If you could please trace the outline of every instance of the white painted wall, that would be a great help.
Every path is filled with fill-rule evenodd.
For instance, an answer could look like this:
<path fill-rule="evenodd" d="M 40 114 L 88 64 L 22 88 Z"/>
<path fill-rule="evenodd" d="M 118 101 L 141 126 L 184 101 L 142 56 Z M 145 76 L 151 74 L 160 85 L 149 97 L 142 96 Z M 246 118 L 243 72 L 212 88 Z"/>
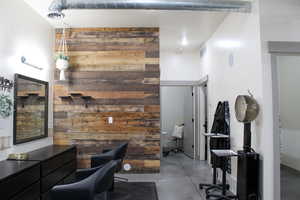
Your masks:
<path fill-rule="evenodd" d="M 161 110 L 162 130 L 163 132 L 167 132 L 170 136 L 172 134 L 174 127 L 175 123 L 179 125 L 184 123 L 184 99 L 186 91 L 189 87 L 161 86 Z"/>
<path fill-rule="evenodd" d="M 0 1 L 0 11 L 1 15 L 0 20 L 0 76 L 5 76 L 6 78 L 13 79 L 16 72 L 20 74 L 47 81 L 52 81 L 53 52 L 54 36 L 54 29 L 43 19 L 28 6 L 25 2 L 18 0 Z M 50 131 L 50 137 L 25 144 L 14 146 L 6 151 L 0 151 L 0 160 L 6 159 L 8 153 L 15 152 L 23 152 L 32 150 L 47 145 L 52 144 L 52 136 Z M 12 146 L 13 126 L 13 116 L 7 119 L 0 119 L 0 136 L 11 136 L 11 144 Z M 25 65 L 21 64 L 20 59 L 21 56 L 25 56 L 29 62 L 44 68 L 43 72 Z M 50 100 L 49 107 L 49 126 L 50 130 L 53 128 L 52 118 L 52 103 Z M 50 99 L 52 99 L 52 95 L 50 95 Z M 52 94 L 51 89 L 50 92 Z M 13 97 L 12 92 L 11 95 Z"/>
<path fill-rule="evenodd" d="M 161 76 L 161 80 L 166 81 L 188 81 L 199 80 L 200 74 L 200 52 L 198 51 L 185 51 L 183 50 L 182 52 L 166 51 L 164 51 L 160 52 L 160 62 Z"/>
<path fill-rule="evenodd" d="M 229 101 L 231 117 L 231 134 L 232 150 L 238 150 L 242 149 L 243 141 L 243 125 L 236 120 L 234 109 L 235 100 L 238 95 L 248 94 L 249 89 L 261 106 L 262 111 L 256 120 L 252 124 L 252 146 L 256 151 L 262 155 L 263 163 L 263 199 L 270 200 L 272 195 L 272 182 L 273 180 L 268 171 L 272 170 L 272 166 L 268 157 L 268 147 L 267 143 L 273 144 L 268 138 L 272 133 L 263 132 L 264 126 L 264 112 L 262 82 L 261 44 L 260 31 L 260 21 L 258 1 L 253 1 L 253 11 L 251 14 L 235 13 L 231 13 L 224 21 L 206 44 L 207 49 L 202 61 L 202 65 L 201 72 L 202 76 L 209 75 L 208 88 L 209 116 L 209 127 L 211 128 L 215 111 L 218 101 Z M 236 168 L 237 170 L 236 160 L 232 161 L 232 175 L 231 180 L 236 179 Z M 236 190 L 235 181 L 231 181 L 233 191 Z"/>
<path fill-rule="evenodd" d="M 279 136 L 274 123 L 274 118 L 278 114 L 274 105 L 272 87 L 271 55 L 268 52 L 267 41 L 300 41 L 300 22 L 299 18 L 300 2 L 297 0 L 263 0 L 259 1 L 260 7 L 261 34 L 262 46 L 263 77 L 263 91 L 264 99 L 263 97 L 264 111 L 264 125 L 265 129 L 263 129 L 265 141 L 267 138 L 270 142 L 260 144 L 263 146 L 269 146 L 266 149 L 267 153 L 265 157 L 270 161 L 266 163 L 270 169 L 267 173 L 270 174 L 266 177 L 272 179 L 268 188 L 272 187 L 272 191 L 264 191 L 273 195 L 268 199 L 279 200 L 280 198 L 280 161 Z"/>
<path fill-rule="evenodd" d="M 300 171 L 300 148 L 299 144 L 300 138 L 300 124 L 299 122 L 300 108 L 299 104 L 300 100 L 300 94 L 297 90 L 297 86 L 300 85 L 300 79 L 299 81 L 300 73 L 300 56 L 277 56 L 277 67 L 279 86 L 279 94 L 280 104 L 279 102 L 281 137 L 282 135 L 281 146 L 282 144 L 281 155 L 281 163 L 285 165 Z"/>

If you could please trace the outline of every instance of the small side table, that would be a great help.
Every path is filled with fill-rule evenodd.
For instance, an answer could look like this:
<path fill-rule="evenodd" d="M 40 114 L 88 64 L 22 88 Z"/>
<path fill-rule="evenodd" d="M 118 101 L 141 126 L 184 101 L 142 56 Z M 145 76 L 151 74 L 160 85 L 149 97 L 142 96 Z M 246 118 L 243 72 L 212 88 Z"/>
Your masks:
<path fill-rule="evenodd" d="M 227 185 L 226 179 L 227 163 L 228 158 L 233 157 L 237 157 L 238 155 L 237 153 L 231 150 L 211 150 L 212 154 L 213 154 L 221 160 L 222 170 L 222 187 L 221 185 L 222 193 L 220 194 L 213 194 L 212 192 L 208 192 L 206 197 L 209 198 L 213 197 L 214 198 L 218 200 L 224 200 L 222 199 L 228 200 L 237 199 L 239 198 L 235 195 L 228 195 L 227 190 L 228 186 Z"/>

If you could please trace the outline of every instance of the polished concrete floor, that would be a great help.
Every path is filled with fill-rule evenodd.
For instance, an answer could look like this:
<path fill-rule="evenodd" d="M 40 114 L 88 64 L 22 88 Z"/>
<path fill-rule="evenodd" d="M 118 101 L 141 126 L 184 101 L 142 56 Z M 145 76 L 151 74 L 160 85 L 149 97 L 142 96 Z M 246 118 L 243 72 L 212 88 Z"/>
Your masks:
<path fill-rule="evenodd" d="M 290 168 L 282 165 L 281 168 L 281 200 L 299 200 L 300 198 L 300 172 Z"/>
<path fill-rule="evenodd" d="M 138 174 L 122 175 L 125 177 L 129 178 L 129 181 L 137 182 L 142 181 L 142 182 L 147 181 L 156 182 L 159 200 L 204 200 L 200 191 L 198 187 L 199 183 L 212 183 L 211 175 L 211 171 L 209 167 L 206 162 L 200 161 L 195 161 L 189 158 L 182 154 L 171 154 L 167 157 L 162 159 L 161 168 L 160 174 Z"/>

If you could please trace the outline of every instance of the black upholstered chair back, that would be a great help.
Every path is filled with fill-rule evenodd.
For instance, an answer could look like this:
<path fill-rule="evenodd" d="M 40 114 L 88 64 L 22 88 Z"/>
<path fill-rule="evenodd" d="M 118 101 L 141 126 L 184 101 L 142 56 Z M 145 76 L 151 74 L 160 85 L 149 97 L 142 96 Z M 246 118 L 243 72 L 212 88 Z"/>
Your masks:
<path fill-rule="evenodd" d="M 110 189 L 113 184 L 114 179 L 111 177 L 113 177 L 116 170 L 117 165 L 119 161 L 111 161 L 101 169 L 96 172 L 95 174 L 91 175 L 93 177 L 92 184 L 95 188 L 94 187 L 94 192 L 99 194 L 100 193 L 104 192 Z"/>
<path fill-rule="evenodd" d="M 116 170 L 117 172 L 121 170 L 122 168 L 122 164 L 127 152 L 128 144 L 129 143 L 124 143 L 122 144 L 116 148 L 117 149 L 112 150 L 114 155 L 114 160 L 118 160 L 120 161 L 118 165 Z"/>
<path fill-rule="evenodd" d="M 128 143 L 124 143 L 114 149 L 105 149 L 102 154 L 98 155 L 95 155 L 91 156 L 91 168 L 94 168 L 103 165 L 112 160 L 118 161 L 118 164 L 116 168 L 116 172 L 117 172 L 121 171 L 124 158 L 125 158 L 128 146 Z"/>
<path fill-rule="evenodd" d="M 115 152 L 115 160 L 122 159 L 124 159 L 125 156 L 127 151 L 128 145 L 128 143 L 124 143 L 122 144 L 114 150 Z"/>
<path fill-rule="evenodd" d="M 81 181 L 66 185 L 58 185 L 51 189 L 50 194 L 50 200 L 65 200 L 69 199 L 76 200 L 94 200 L 96 196 L 103 194 L 107 194 L 109 189 L 112 187 L 114 179 L 114 173 L 117 167 L 118 161 L 113 160 L 104 165 L 102 168 L 100 168 L 94 173 Z"/>

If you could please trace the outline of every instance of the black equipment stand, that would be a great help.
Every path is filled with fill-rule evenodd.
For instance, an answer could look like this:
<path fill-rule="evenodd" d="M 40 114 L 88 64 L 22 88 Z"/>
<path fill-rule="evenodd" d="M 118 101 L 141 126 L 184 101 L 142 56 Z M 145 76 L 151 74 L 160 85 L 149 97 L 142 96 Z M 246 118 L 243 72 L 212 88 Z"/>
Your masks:
<path fill-rule="evenodd" d="M 244 144 L 243 146 L 244 152 L 250 152 L 252 151 L 251 146 L 251 122 L 249 123 L 244 123 Z"/>
<path fill-rule="evenodd" d="M 252 152 L 238 151 L 238 161 L 237 182 L 237 193 L 239 200 L 258 200 L 259 198 L 259 187 L 258 189 L 259 181 L 259 154 L 253 151 Z"/>
<path fill-rule="evenodd" d="M 226 163 L 226 168 L 227 170 L 227 162 L 223 163 L 221 159 L 214 154 L 212 153 L 211 154 L 211 162 L 213 170 L 213 179 L 212 184 L 202 183 L 204 184 L 199 184 L 199 186 L 200 190 L 205 189 L 207 195 L 208 194 L 214 190 L 219 190 L 219 191 L 223 189 L 223 184 L 217 184 L 217 168 L 222 168 L 224 167 L 223 164 L 225 165 Z M 230 149 L 229 141 L 229 137 L 228 135 L 220 134 L 204 134 L 205 137 L 209 137 L 210 139 L 210 146 L 211 152 L 214 150 L 221 149 Z M 229 185 L 227 183 L 226 185 L 226 189 L 229 189 Z M 225 172 L 225 177 L 226 175 L 226 171 Z"/>
<path fill-rule="evenodd" d="M 227 200 L 238 199 L 236 195 L 233 195 L 228 192 L 229 189 L 226 180 L 226 173 L 228 165 L 228 163 L 227 162 L 230 157 L 238 156 L 239 155 L 231 150 L 212 150 L 212 154 L 213 154 L 220 159 L 221 162 L 222 176 L 221 192 L 220 194 L 208 191 L 206 191 L 206 198 L 208 199 L 213 197 L 214 199 L 215 200 Z"/>

